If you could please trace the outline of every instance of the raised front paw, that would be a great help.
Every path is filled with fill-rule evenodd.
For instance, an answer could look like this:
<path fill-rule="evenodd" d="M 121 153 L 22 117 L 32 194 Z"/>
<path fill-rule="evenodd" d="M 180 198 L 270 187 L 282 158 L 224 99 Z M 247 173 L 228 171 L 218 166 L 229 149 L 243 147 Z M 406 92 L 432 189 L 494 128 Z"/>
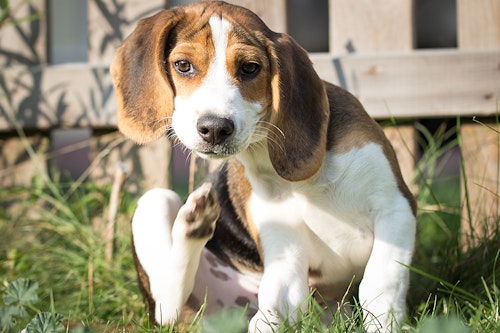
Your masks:
<path fill-rule="evenodd" d="M 186 202 L 181 208 L 178 214 L 176 222 L 176 227 L 180 227 L 185 237 L 193 239 L 203 239 L 212 237 L 215 229 L 215 223 L 219 216 L 220 211 L 218 202 L 212 184 L 208 183 L 205 183 L 191 193 Z"/>

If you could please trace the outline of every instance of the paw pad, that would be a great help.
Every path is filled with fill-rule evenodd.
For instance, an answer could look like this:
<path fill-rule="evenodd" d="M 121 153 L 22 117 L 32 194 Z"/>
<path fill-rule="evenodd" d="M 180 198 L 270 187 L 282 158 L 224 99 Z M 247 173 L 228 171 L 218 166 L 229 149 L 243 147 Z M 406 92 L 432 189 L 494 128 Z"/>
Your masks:
<path fill-rule="evenodd" d="M 191 194 L 182 208 L 182 212 L 184 215 L 184 219 L 187 223 L 186 236 L 189 238 L 204 238 L 212 236 L 215 228 L 215 223 L 219 215 L 219 206 L 212 185 L 209 183 L 205 183 L 193 192 Z"/>

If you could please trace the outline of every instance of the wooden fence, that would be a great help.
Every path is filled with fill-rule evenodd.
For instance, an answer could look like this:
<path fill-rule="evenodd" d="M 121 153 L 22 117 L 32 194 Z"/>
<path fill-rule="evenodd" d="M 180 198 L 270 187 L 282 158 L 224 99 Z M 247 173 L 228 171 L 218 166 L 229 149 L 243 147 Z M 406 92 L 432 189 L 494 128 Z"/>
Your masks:
<path fill-rule="evenodd" d="M 432 123 L 444 121 L 455 124 L 457 117 L 461 119 L 460 133 L 465 164 L 461 165 L 459 158 L 451 162 L 459 170 L 465 170 L 467 177 L 462 186 L 467 187 L 473 204 L 472 215 L 498 216 L 499 198 L 499 127 L 495 117 L 498 113 L 498 100 L 500 93 L 500 1 L 495 0 L 256 0 L 234 0 L 230 2 L 245 6 L 258 13 L 273 30 L 289 32 L 310 51 L 311 58 L 320 76 L 349 90 L 358 97 L 372 116 L 381 121 L 395 118 L 397 125 L 385 128 L 396 149 L 407 181 L 412 183 L 419 154 L 419 135 L 414 123 L 420 120 Z M 96 181 L 105 181 L 112 176 L 119 160 L 125 162 L 133 172 L 128 180 L 129 190 L 141 191 L 152 186 L 171 186 L 171 173 L 181 175 L 187 164 L 183 161 L 172 164 L 170 147 L 165 139 L 143 147 L 136 146 L 116 133 L 115 101 L 108 67 L 115 47 L 130 33 L 138 19 L 160 9 L 184 1 L 91 0 L 86 7 L 67 11 L 65 15 L 84 16 L 86 34 L 83 41 L 87 49 L 83 62 L 54 64 L 55 54 L 67 45 L 58 46 L 55 31 L 65 31 L 64 22 L 57 22 L 58 16 L 50 12 L 69 2 L 62 0 L 34 0 L 14 14 L 19 15 L 39 14 L 38 20 L 2 27 L 0 31 L 0 64 L 3 89 L 8 93 L 0 101 L 0 185 L 5 186 L 27 182 L 36 171 L 15 131 L 15 123 L 20 126 L 46 166 L 52 161 L 64 167 L 76 163 L 77 172 Z M 64 135 L 69 128 L 80 129 L 79 134 Z M 486 125 L 472 121 L 474 116 Z"/>

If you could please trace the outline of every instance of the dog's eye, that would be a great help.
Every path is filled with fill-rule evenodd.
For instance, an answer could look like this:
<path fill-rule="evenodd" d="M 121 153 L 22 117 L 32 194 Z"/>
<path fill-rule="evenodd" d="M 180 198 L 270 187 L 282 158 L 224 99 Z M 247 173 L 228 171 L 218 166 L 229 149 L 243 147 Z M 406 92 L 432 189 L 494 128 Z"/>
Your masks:
<path fill-rule="evenodd" d="M 184 60 L 180 60 L 173 63 L 176 70 L 177 71 L 181 74 L 189 74 L 193 72 L 193 68 L 192 64 L 188 61 Z"/>
<path fill-rule="evenodd" d="M 240 68 L 240 74 L 241 74 L 243 78 L 251 78 L 255 77 L 258 73 L 260 69 L 260 65 L 256 63 L 252 62 L 246 62 L 242 64 Z"/>

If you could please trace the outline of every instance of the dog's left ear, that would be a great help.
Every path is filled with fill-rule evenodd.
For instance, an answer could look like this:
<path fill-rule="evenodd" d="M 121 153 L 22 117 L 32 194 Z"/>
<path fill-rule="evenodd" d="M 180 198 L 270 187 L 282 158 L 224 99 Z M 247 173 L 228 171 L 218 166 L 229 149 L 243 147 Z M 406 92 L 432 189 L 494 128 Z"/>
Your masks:
<path fill-rule="evenodd" d="M 277 34 L 269 48 L 271 62 L 272 88 L 272 109 L 271 122 L 283 132 L 284 138 L 277 143 L 273 140 L 268 140 L 268 148 L 271 161 L 276 172 L 283 178 L 290 181 L 301 181 L 309 178 L 318 172 L 322 164 L 326 151 L 326 142 L 329 117 L 329 105 L 324 84 L 315 71 L 306 51 L 301 47 L 287 34 Z"/>
<path fill-rule="evenodd" d="M 111 70 L 117 98 L 117 108 L 118 126 L 121 132 L 138 143 L 146 143 L 157 139 L 166 133 L 173 110 L 174 91 L 167 75 L 167 71 L 165 67 L 165 60 L 170 46 L 168 40 L 169 34 L 183 17 L 183 12 L 179 10 L 164 10 L 153 16 L 141 20 L 133 32 L 118 49 L 111 65 Z"/>

